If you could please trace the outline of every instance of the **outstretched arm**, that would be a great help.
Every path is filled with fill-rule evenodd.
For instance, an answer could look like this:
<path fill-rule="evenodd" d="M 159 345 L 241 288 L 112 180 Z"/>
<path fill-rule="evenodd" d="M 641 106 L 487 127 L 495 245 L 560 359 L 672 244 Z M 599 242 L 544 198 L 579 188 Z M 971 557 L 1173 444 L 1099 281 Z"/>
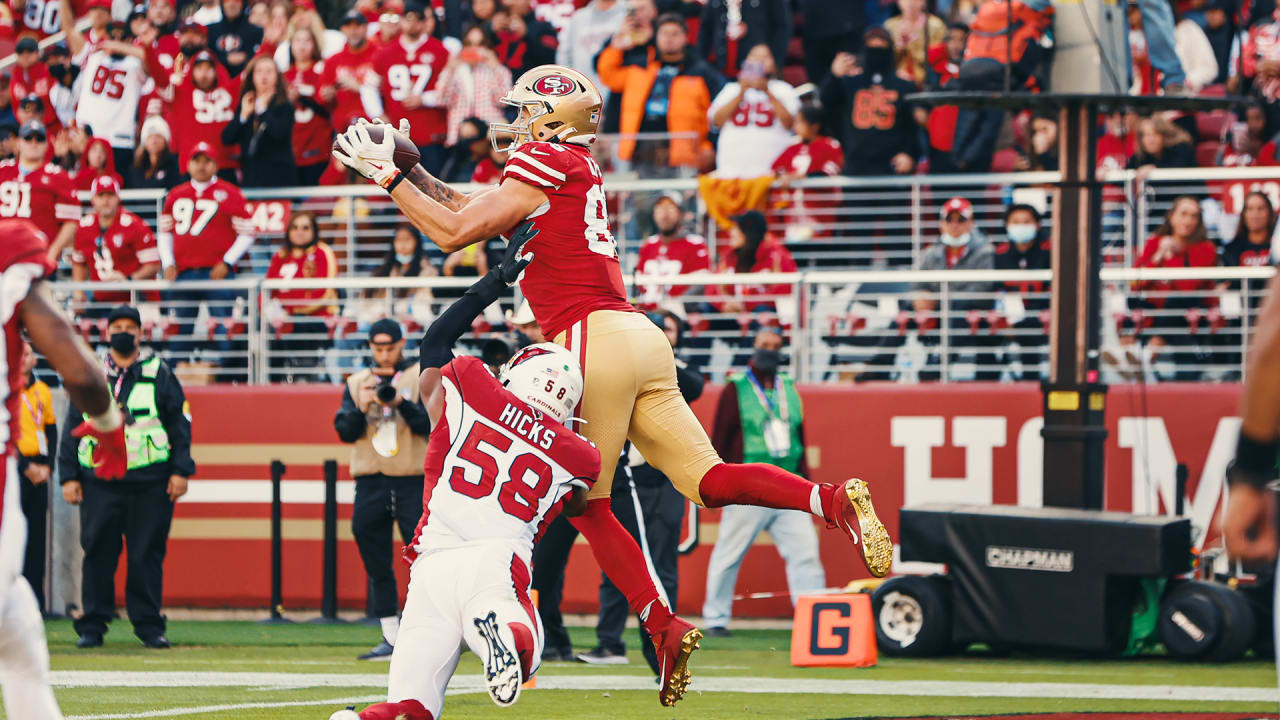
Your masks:
<path fill-rule="evenodd" d="M 422 369 L 419 382 L 420 396 L 430 418 L 432 427 L 436 427 L 443 408 L 444 393 L 441 378 L 441 368 L 453 359 L 453 347 L 487 306 L 497 299 L 506 288 L 516 282 L 533 258 L 532 254 L 522 254 L 522 247 L 539 232 L 533 229 L 534 223 L 525 223 L 508 242 L 503 261 L 470 287 L 465 294 L 446 309 L 428 328 L 419 345 L 419 362 Z"/>
<path fill-rule="evenodd" d="M 1277 553 L 1276 495 L 1265 485 L 1276 478 L 1277 455 L 1280 448 L 1280 277 L 1272 278 L 1266 299 L 1260 308 L 1248 359 L 1246 379 L 1241 396 L 1241 428 L 1235 458 L 1228 473 L 1230 491 L 1224 516 L 1223 533 L 1227 548 L 1232 557 L 1248 561 L 1272 561 Z"/>
<path fill-rule="evenodd" d="M 399 171 L 393 160 L 395 142 L 390 133 L 384 133 L 380 142 L 373 142 L 364 124 L 357 124 L 337 138 L 339 149 L 334 151 L 334 157 L 387 190 L 393 200 L 410 221 L 445 252 L 452 252 L 504 232 L 526 218 L 547 200 L 545 193 L 531 185 L 520 182 L 503 182 L 497 189 L 472 196 L 459 206 L 461 195 L 423 171 L 410 170 L 428 188 L 425 192 Z"/>
<path fill-rule="evenodd" d="M 20 319 L 30 338 L 33 346 L 43 355 L 62 379 L 72 402 L 91 417 L 105 415 L 116 407 L 111 400 L 103 367 L 73 328 L 52 297 L 48 284 L 42 281 L 36 281 L 19 307 Z"/>

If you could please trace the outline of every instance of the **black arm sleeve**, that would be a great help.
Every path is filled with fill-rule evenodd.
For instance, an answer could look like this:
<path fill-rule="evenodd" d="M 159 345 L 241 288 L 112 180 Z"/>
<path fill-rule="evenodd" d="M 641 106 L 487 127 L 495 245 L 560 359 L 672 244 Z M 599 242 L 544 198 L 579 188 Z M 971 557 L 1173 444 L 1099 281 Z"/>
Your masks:
<path fill-rule="evenodd" d="M 485 308 L 500 296 L 505 286 L 492 270 L 468 289 L 465 294 L 446 309 L 429 327 L 421 340 L 419 348 L 419 361 L 422 369 L 442 367 L 453 359 L 453 345 L 471 326 L 473 320 L 483 312 Z"/>
<path fill-rule="evenodd" d="M 240 144 L 246 137 L 247 133 L 252 127 L 241 120 L 238 105 L 231 121 L 225 126 L 221 133 L 221 139 L 224 146 L 232 146 Z"/>
<path fill-rule="evenodd" d="M 703 392 L 705 381 L 701 374 L 689 367 L 677 364 L 676 369 L 678 386 L 682 396 L 687 403 L 691 403 L 699 398 Z"/>
<path fill-rule="evenodd" d="M 334 419 L 334 426 L 341 441 L 345 443 L 354 443 L 364 435 L 367 427 L 367 420 L 363 411 L 358 408 L 350 393 L 349 387 L 345 387 L 341 406 Z"/>
<path fill-rule="evenodd" d="M 185 393 L 181 385 L 169 369 L 165 366 L 158 375 L 159 406 L 160 420 L 169 438 L 170 446 L 170 466 L 172 474 L 190 477 L 195 474 L 196 466 L 190 454 L 191 442 L 191 424 L 184 411 Z"/>
<path fill-rule="evenodd" d="M 82 413 L 73 403 L 69 403 L 66 418 L 63 424 L 63 432 L 57 457 L 58 480 L 60 484 L 72 481 L 80 481 L 79 471 L 80 467 L 77 456 L 79 441 L 71 434 L 73 429 L 80 424 Z"/>
<path fill-rule="evenodd" d="M 428 413 L 420 402 L 404 400 L 396 407 L 399 411 L 409 428 L 412 434 L 422 437 L 430 436 L 431 424 Z"/>

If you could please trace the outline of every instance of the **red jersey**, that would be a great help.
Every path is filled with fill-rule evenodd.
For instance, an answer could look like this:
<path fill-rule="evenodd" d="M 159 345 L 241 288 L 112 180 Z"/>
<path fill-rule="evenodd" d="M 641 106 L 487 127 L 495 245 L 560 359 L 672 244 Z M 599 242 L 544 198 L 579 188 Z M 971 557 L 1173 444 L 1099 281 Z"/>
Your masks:
<path fill-rule="evenodd" d="M 61 32 L 61 0 L 26 0 L 21 17 L 14 12 L 15 37 L 30 36 L 39 41 Z M 83 0 L 73 0 L 72 5 L 77 18 L 83 17 L 87 11 Z M 10 8 L 16 9 L 19 3 L 15 0 L 8 0 Z"/>
<path fill-rule="evenodd" d="M 51 242 L 56 239 L 63 223 L 80 221 L 80 204 L 75 195 L 72 180 L 65 170 L 53 164 L 42 165 L 33 170 L 22 172 L 16 160 L 11 159 L 0 162 L 0 217 L 29 219 Z"/>
<path fill-rule="evenodd" d="M 665 241 L 658 235 L 653 235 L 644 242 L 639 251 L 638 272 L 645 275 L 670 276 L 710 270 L 709 252 L 704 238 L 698 235 L 690 234 Z M 689 291 L 690 285 L 671 285 L 667 286 L 650 286 L 643 288 L 642 304 L 650 308 L 655 307 L 663 297 L 678 297 Z"/>
<path fill-rule="evenodd" d="M 498 184 L 503 176 L 503 168 L 497 165 L 490 157 L 486 156 L 477 162 L 473 171 L 472 182 L 483 184 Z"/>
<path fill-rule="evenodd" d="M 216 160 L 220 169 L 236 167 L 238 158 L 233 157 L 233 150 L 238 153 L 238 146 L 225 146 L 221 139 L 221 132 L 233 118 L 239 107 L 240 83 L 238 79 L 224 81 L 220 76 L 217 85 L 207 91 L 197 89 L 188 76 L 175 90 L 173 106 L 167 116 L 173 137 L 172 147 L 179 158 L 185 159 L 189 150 L 199 142 L 206 142 L 219 151 L 219 156 Z"/>
<path fill-rule="evenodd" d="M 1139 268 L 1163 267 L 1168 268 L 1193 267 L 1210 267 L 1218 265 L 1218 252 L 1214 242 L 1206 240 L 1189 245 L 1184 251 L 1158 264 L 1153 262 L 1153 258 L 1165 237 L 1153 234 L 1147 241 L 1135 266 Z M 1176 280 L 1174 281 L 1145 281 L 1140 284 L 1140 289 L 1154 291 L 1205 292 L 1213 288 L 1214 282 L 1210 280 Z M 1148 300 L 1157 307 L 1163 308 L 1167 299 L 1163 297 L 1152 297 Z M 1202 296 L 1195 299 L 1197 304 L 1205 304 L 1208 300 Z"/>
<path fill-rule="evenodd" d="M 181 184 L 169 192 L 158 224 L 161 243 L 170 243 L 178 271 L 194 268 L 210 268 L 221 262 L 240 236 L 252 237 L 252 220 L 240 188 L 215 176 L 204 189 L 198 189 L 192 181 Z"/>
<path fill-rule="evenodd" d="M 19 404 L 24 384 L 21 360 L 23 349 L 22 328 L 18 318 L 18 308 L 32 286 L 54 268 L 47 261 L 46 251 L 49 240 L 41 235 L 30 222 L 10 220 L 0 221 L 0 234 L 5 240 L 0 246 L 0 276 L 3 280 L 4 293 L 0 293 L 0 355 L 6 364 L 4 382 L 0 384 L 0 503 L 4 496 L 4 482 L 14 479 L 6 477 L 7 460 L 15 451 L 15 444 L 18 433 Z"/>
<path fill-rule="evenodd" d="M 359 90 L 352 90 L 345 87 L 339 80 L 350 79 L 364 88 L 376 88 L 379 84 L 380 80 L 373 66 L 375 52 L 371 45 L 367 44 L 363 49 L 356 51 L 347 46 L 337 53 L 325 60 L 322 85 L 335 87 L 334 110 L 332 116 L 332 124 L 336 131 L 343 132 L 348 126 L 359 118 L 371 115 L 366 110 Z"/>
<path fill-rule="evenodd" d="M 317 242 L 300 254 L 284 247 L 272 256 L 266 277 L 270 279 L 332 278 L 337 276 L 337 263 L 335 254 L 329 245 L 323 242 Z M 320 288 L 299 288 L 275 291 L 272 296 L 281 302 L 286 312 L 292 315 L 330 316 L 335 314 L 336 306 L 323 301 L 336 299 L 336 290 Z"/>
<path fill-rule="evenodd" d="M 708 295 L 732 296 L 742 301 L 747 311 L 752 311 L 757 308 L 770 306 L 776 297 L 789 295 L 792 287 L 787 284 L 761 285 L 756 284 L 731 286 L 721 285 L 708 286 Z M 755 262 L 749 272 L 753 273 L 768 272 L 794 272 L 797 268 L 795 261 L 784 245 L 771 235 L 767 235 L 757 250 Z M 717 273 L 735 273 L 737 259 L 736 250 L 726 245 L 722 250 Z M 766 295 L 764 299 L 750 299 Z"/>
<path fill-rule="evenodd" d="M 844 164 L 844 150 L 836 139 L 825 137 L 819 137 L 810 142 L 798 142 L 786 148 L 774 162 L 772 168 L 775 173 L 797 174 L 803 177 L 824 176 L 835 176 L 840 174 Z"/>
<path fill-rule="evenodd" d="M 71 257 L 73 263 L 87 265 L 90 279 L 95 282 L 128 280 L 142 265 L 161 262 L 156 239 L 150 227 L 138 216 L 122 208 L 108 228 L 102 228 L 97 213 L 82 216 L 75 237 Z M 129 302 L 129 291 L 94 291 L 95 302 Z"/>
<path fill-rule="evenodd" d="M 316 111 L 314 104 L 322 104 L 315 96 L 318 89 L 322 87 L 325 62 L 319 61 L 305 71 L 293 66 L 284 74 L 286 85 L 298 91 L 301 97 L 295 105 L 295 114 L 293 130 L 293 147 L 295 162 L 298 167 L 315 165 L 327 162 L 330 158 L 334 132 L 329 116 Z"/>
<path fill-rule="evenodd" d="M 48 94 L 55 83 L 46 65 L 38 62 L 27 68 L 14 64 L 11 76 L 11 103 L 14 114 L 18 112 L 20 102 L 29 95 L 36 95 L 43 101 L 44 111 L 41 120 L 47 126 L 51 143 L 52 136 L 60 125 Z"/>
<path fill-rule="evenodd" d="M 778 218 L 788 229 L 790 234 L 800 234 L 800 239 L 829 236 L 833 225 L 838 221 L 835 212 L 841 201 L 841 188 L 791 188 L 786 191 L 787 201 L 792 207 L 787 218 Z M 799 175 L 803 177 L 835 176 L 841 173 L 844 162 L 844 150 L 836 139 L 819 137 L 808 143 L 798 142 L 789 147 L 775 160 L 772 169 L 774 173 Z M 937 114 L 940 109 L 935 109 L 932 114 Z"/>
<path fill-rule="evenodd" d="M 528 184 L 546 193 L 548 203 L 529 216 L 540 233 L 526 246 L 538 257 L 527 269 L 521 287 L 545 336 L 552 339 L 596 310 L 636 311 L 626 298 L 615 241 L 610 231 L 600 168 L 584 146 L 545 142 L 527 142 L 511 152 L 503 169 L 502 182 L 514 181 Z"/>
<path fill-rule="evenodd" d="M 446 108 L 435 106 L 438 102 L 436 88 L 438 77 L 449 59 L 449 52 L 439 40 L 426 35 L 416 45 L 412 45 L 402 36 L 378 51 L 374 59 L 374 67 L 381 80 L 380 90 L 386 116 L 398 122 L 400 118 L 409 118 L 411 125 L 411 139 L 415 145 L 422 146 L 444 142 L 447 131 L 447 115 Z M 418 98 L 423 105 L 413 110 L 406 109 L 402 103 L 408 97 Z"/>
<path fill-rule="evenodd" d="M 431 429 L 424 466 L 423 512 L 412 541 L 405 547 L 404 557 L 410 564 L 421 552 L 486 541 L 516 542 L 520 557 L 528 564 L 534 544 L 561 509 L 561 501 L 576 486 L 591 489 L 602 465 L 599 452 L 591 443 L 544 414 L 532 408 L 501 385 L 479 358 L 463 356 L 446 363 L 441 372 L 445 398 L 440 421 Z"/>

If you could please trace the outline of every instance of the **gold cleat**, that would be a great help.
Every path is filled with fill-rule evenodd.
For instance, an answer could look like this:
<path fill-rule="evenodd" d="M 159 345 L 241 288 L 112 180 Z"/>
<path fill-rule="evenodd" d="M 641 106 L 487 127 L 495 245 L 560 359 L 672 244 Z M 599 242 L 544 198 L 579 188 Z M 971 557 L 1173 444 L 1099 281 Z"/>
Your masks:
<path fill-rule="evenodd" d="M 892 541 L 883 524 L 876 515 L 867 483 L 859 478 L 852 478 L 836 489 L 828 515 L 828 523 L 845 531 L 855 545 L 860 547 L 862 558 L 869 572 L 876 577 L 883 577 L 889 573 L 892 563 Z"/>
<path fill-rule="evenodd" d="M 660 640 L 655 638 L 661 661 L 665 665 L 668 652 L 672 654 L 670 674 L 663 677 L 663 686 L 660 692 L 660 703 L 667 707 L 675 705 L 686 693 L 692 676 L 688 668 L 688 662 L 693 652 L 700 648 L 700 641 L 704 634 L 698 629 L 674 616 L 671 624 L 663 634 L 665 636 L 687 628 L 679 637 L 678 643 L 670 643 L 676 647 L 669 647 L 665 637 Z"/>

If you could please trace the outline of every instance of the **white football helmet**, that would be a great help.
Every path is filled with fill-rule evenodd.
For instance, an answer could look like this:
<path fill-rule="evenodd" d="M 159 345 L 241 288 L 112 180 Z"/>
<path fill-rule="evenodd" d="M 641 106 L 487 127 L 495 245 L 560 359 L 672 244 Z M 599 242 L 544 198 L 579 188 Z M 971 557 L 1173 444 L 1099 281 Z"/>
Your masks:
<path fill-rule="evenodd" d="M 573 353 L 554 343 L 545 342 L 523 347 L 501 367 L 498 377 L 503 386 L 535 409 L 545 412 L 562 424 L 570 418 L 580 399 L 583 387 L 583 377 L 579 362 Z"/>
<path fill-rule="evenodd" d="M 542 65 L 529 70 L 516 80 L 512 89 L 501 99 L 501 103 L 528 111 L 528 117 L 517 117 L 516 123 L 491 123 L 489 127 L 491 143 L 494 149 L 500 152 L 510 151 L 531 140 L 589 145 L 595 141 L 603 99 L 600 92 L 585 75 L 568 67 L 553 65 Z M 504 139 L 511 140 L 507 146 L 500 146 L 499 142 Z"/>

